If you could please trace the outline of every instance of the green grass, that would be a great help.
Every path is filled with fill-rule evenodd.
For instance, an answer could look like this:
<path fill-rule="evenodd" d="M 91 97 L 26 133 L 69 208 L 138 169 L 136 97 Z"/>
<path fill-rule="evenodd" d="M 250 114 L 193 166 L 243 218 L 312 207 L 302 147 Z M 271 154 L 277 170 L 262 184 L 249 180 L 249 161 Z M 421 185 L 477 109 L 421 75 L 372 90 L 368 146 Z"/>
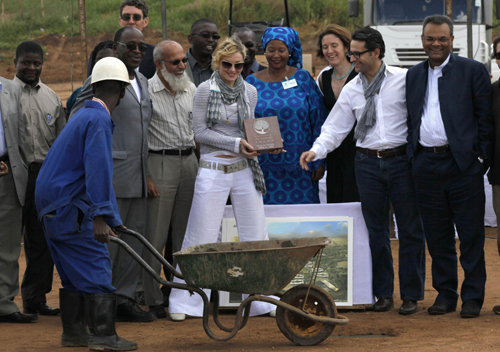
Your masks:
<path fill-rule="evenodd" d="M 12 50 L 22 41 L 35 39 L 48 34 L 71 35 L 72 21 L 74 26 L 74 34 L 79 35 L 78 0 L 44 0 L 44 7 L 45 18 L 41 17 L 41 5 L 40 0 L 22 0 L 22 16 L 18 0 L 4 0 L 6 19 L 4 27 L 0 31 L 0 50 Z M 214 20 L 218 25 L 221 33 L 227 33 L 227 24 L 229 13 L 229 0 L 167 0 L 167 21 L 169 30 L 180 33 L 188 33 L 191 25 L 195 20 L 205 17 Z M 316 28 L 327 23 L 338 23 L 352 28 L 351 21 L 347 16 L 347 0 L 289 0 L 291 22 L 294 27 L 310 26 Z M 117 28 L 118 10 L 121 0 L 86 0 L 87 35 L 91 36 L 115 32 Z M 285 16 L 283 0 L 234 0 L 234 14 L 233 21 L 255 21 L 262 20 L 266 21 L 279 20 Z M 161 31 L 161 0 L 147 0 L 150 8 L 150 28 Z"/>

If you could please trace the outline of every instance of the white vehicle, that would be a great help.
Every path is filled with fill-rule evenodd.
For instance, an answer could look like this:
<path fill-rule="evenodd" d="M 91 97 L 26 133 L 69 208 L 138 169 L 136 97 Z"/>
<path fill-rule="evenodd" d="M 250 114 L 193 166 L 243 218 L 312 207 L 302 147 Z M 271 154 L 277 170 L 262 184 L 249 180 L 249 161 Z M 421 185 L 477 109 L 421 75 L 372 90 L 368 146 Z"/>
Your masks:
<path fill-rule="evenodd" d="M 382 35 L 385 43 L 386 51 L 384 61 L 389 65 L 409 68 L 428 58 L 422 47 L 421 37 L 422 31 L 422 23 L 425 17 L 436 14 L 446 15 L 446 0 L 364 0 L 364 26 L 369 26 L 378 30 Z M 473 0 L 472 32 L 473 58 L 486 66 L 489 72 L 491 69 L 491 59 L 490 48 L 492 40 L 492 24 L 493 0 Z M 467 0 L 452 0 L 452 17 L 454 24 L 454 33 L 453 52 L 458 55 L 467 57 L 467 22 L 466 8 Z M 349 16 L 357 17 L 357 5 L 360 0 L 349 0 L 350 5 Z M 498 9 L 500 5 L 500 0 L 496 0 Z"/>

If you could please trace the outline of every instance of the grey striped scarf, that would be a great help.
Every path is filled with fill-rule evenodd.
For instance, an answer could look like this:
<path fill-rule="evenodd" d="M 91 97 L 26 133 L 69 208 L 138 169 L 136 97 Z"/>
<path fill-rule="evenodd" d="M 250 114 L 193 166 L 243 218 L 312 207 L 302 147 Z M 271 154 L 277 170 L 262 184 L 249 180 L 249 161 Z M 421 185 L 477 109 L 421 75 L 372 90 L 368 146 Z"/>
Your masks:
<path fill-rule="evenodd" d="M 374 126 L 376 122 L 376 106 L 374 96 L 379 91 L 385 77 L 385 71 L 386 65 L 382 60 L 382 65 L 371 83 L 369 83 L 368 79 L 361 71 L 359 74 L 360 79 L 361 79 L 364 91 L 364 95 L 366 102 L 364 110 L 357 125 L 356 125 L 354 137 L 355 140 L 363 141 L 365 138 L 368 130 Z"/>
<path fill-rule="evenodd" d="M 243 120 L 253 118 L 250 113 L 250 107 L 245 92 L 245 83 L 241 75 L 236 79 L 234 87 L 230 87 L 220 78 L 219 71 L 215 71 L 210 78 L 210 90 L 207 115 L 207 124 L 209 128 L 220 122 L 222 114 L 222 104 L 230 105 L 237 101 L 238 122 L 240 133 L 244 139 L 245 137 L 243 130 Z M 267 193 L 263 174 L 258 161 L 257 157 L 247 159 L 253 174 L 255 188 L 264 195 Z"/>

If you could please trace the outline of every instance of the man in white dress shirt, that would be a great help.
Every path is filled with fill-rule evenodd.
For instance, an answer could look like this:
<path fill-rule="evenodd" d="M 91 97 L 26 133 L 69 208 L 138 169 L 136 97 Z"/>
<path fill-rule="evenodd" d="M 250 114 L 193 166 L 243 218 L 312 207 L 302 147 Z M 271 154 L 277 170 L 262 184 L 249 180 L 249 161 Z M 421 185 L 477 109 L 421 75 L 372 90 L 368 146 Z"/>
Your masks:
<path fill-rule="evenodd" d="M 149 127 L 148 138 L 149 155 L 148 160 L 148 208 L 146 237 L 159 252 L 167 251 L 174 252 L 181 250 L 194 192 L 194 186 L 198 168 L 192 122 L 193 103 L 196 87 L 189 79 L 185 71 L 188 61 L 182 46 L 173 41 L 163 41 L 156 46 L 153 54 L 157 70 L 155 75 L 149 80 L 149 91 L 152 102 L 152 119 Z M 158 283 L 148 273 L 144 271 L 143 284 L 146 303 L 158 318 L 166 318 L 166 313 L 163 306 L 163 295 Z M 162 265 L 148 252 L 144 254 L 144 258 L 159 275 Z M 165 247 L 169 234 L 169 227 L 171 227 L 172 246 Z"/>
<path fill-rule="evenodd" d="M 322 128 L 321 134 L 314 143 L 310 151 L 303 153 L 300 160 L 301 165 L 304 169 L 308 168 L 307 163 L 324 157 L 341 144 L 356 123 L 355 136 L 357 148 L 355 163 L 356 178 L 361 200 L 362 211 L 369 233 L 372 258 L 373 292 L 378 299 L 374 306 L 374 311 L 388 311 L 393 307 L 394 273 L 389 232 L 390 219 L 389 214 L 390 202 L 393 206 L 399 228 L 399 276 L 402 304 L 398 313 L 405 315 L 414 313 L 418 310 L 417 301 L 424 299 L 425 263 L 425 240 L 415 194 L 410 167 L 406 154 L 407 132 L 407 113 L 405 95 L 405 69 L 387 66 L 382 60 L 385 52 L 385 45 L 379 32 L 371 28 L 364 28 L 354 32 L 349 53 L 350 59 L 359 75 L 345 86 Z"/>

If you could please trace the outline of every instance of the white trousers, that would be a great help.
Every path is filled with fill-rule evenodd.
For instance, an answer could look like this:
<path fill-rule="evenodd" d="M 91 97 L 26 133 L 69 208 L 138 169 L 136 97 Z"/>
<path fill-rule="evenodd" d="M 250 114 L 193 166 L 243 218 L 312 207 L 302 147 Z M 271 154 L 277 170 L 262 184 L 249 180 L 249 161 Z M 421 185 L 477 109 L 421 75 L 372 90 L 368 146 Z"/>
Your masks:
<path fill-rule="evenodd" d="M 243 170 L 228 174 L 218 170 L 208 169 L 200 167 L 196 178 L 194 195 L 185 236 L 182 247 L 184 249 L 195 245 L 218 242 L 224 210 L 228 196 L 230 196 L 237 225 L 240 241 L 268 240 L 262 194 L 255 189 L 252 172 L 249 167 Z M 201 317 L 203 313 L 203 302 L 200 296 L 195 294 L 191 297 L 188 291 L 176 289 L 172 289 L 169 300 L 169 313 L 183 313 L 188 315 Z M 266 314 L 275 309 L 274 305 L 263 302 L 253 302 L 251 309 L 251 316 Z M 201 156 L 202 160 L 220 162 L 224 164 L 232 164 L 235 160 Z M 184 283 L 184 281 L 174 277 L 174 282 Z M 208 297 L 210 297 L 210 290 L 204 290 Z"/>

